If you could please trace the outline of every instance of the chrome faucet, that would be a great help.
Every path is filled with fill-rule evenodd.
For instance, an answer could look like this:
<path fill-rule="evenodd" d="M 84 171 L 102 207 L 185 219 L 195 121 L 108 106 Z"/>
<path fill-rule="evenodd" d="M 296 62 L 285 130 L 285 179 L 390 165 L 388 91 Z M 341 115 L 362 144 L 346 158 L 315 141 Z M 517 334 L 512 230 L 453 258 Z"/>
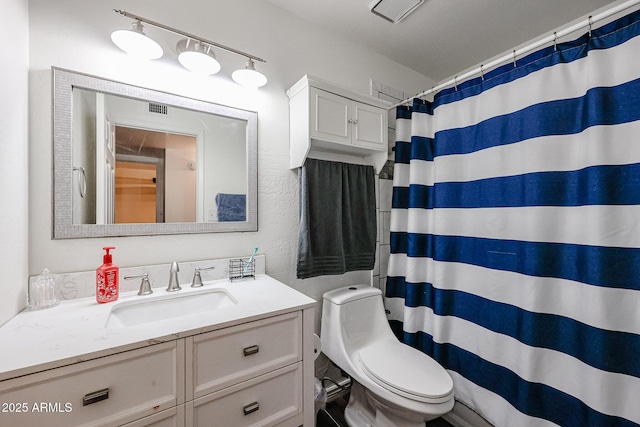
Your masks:
<path fill-rule="evenodd" d="M 170 277 L 169 284 L 166 290 L 168 292 L 172 292 L 181 290 L 178 277 L 179 267 L 177 262 L 173 262 L 170 269 Z"/>

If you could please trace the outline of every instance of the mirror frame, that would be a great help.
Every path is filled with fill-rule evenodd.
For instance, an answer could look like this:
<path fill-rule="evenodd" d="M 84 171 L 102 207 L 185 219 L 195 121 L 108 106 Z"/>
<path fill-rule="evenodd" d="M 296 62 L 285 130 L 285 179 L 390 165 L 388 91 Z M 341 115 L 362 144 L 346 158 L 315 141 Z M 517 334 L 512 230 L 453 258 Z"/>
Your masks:
<path fill-rule="evenodd" d="M 53 178 L 52 187 L 53 223 L 52 238 L 57 239 L 155 235 L 257 231 L 257 112 L 243 110 L 168 93 L 144 88 L 58 68 L 52 67 L 53 111 Z M 246 222 L 162 223 L 136 224 L 72 224 L 72 173 L 73 97 L 72 91 L 74 87 L 150 102 L 155 102 L 181 108 L 244 120 L 247 122 L 247 173 Z"/>

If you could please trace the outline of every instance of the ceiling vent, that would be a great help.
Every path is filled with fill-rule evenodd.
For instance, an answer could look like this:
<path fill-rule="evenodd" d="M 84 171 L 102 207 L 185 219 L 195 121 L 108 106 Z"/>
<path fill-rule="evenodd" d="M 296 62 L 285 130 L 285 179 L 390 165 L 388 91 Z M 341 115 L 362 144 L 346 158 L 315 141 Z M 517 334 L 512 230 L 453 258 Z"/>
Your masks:
<path fill-rule="evenodd" d="M 397 23 L 401 21 L 425 1 L 423 0 L 374 0 L 369 5 L 371 12 L 393 23 Z"/>
<path fill-rule="evenodd" d="M 168 114 L 168 106 L 166 105 L 155 103 L 149 103 L 148 106 L 148 111 L 151 113 L 166 115 Z"/>

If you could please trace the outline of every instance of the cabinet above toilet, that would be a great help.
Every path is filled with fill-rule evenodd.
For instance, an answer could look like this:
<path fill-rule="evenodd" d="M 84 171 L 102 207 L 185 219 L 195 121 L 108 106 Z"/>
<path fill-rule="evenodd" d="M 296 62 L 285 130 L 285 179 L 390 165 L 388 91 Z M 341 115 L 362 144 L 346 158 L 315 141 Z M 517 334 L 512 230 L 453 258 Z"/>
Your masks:
<path fill-rule="evenodd" d="M 290 169 L 302 167 L 307 157 L 329 160 L 373 165 L 378 173 L 388 159 L 388 129 L 387 108 L 391 105 L 387 101 L 365 95 L 333 84 L 312 76 L 305 75 L 287 91 L 290 101 Z"/>

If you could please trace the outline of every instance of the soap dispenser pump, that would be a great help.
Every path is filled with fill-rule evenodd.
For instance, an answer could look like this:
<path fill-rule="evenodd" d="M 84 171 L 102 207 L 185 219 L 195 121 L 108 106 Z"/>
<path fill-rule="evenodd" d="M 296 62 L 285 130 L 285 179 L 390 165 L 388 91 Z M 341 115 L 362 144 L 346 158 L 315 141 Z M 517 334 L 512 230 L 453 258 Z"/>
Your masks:
<path fill-rule="evenodd" d="M 104 303 L 116 301 L 119 296 L 119 268 L 112 263 L 112 255 L 108 252 L 116 247 L 104 247 L 105 253 L 103 260 L 103 264 L 96 271 L 96 301 L 99 303 Z"/>

